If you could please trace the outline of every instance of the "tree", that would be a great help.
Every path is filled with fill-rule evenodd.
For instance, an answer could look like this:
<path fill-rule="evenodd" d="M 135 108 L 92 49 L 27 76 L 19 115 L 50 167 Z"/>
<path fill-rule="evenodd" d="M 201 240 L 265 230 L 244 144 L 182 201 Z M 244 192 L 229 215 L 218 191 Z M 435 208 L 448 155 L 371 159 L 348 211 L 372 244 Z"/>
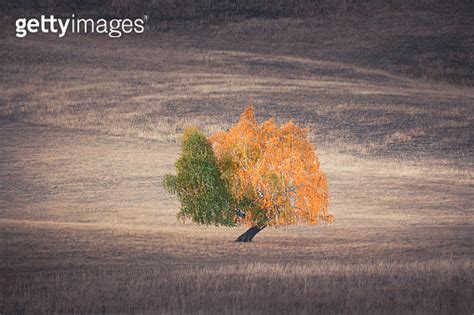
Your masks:
<path fill-rule="evenodd" d="M 185 133 L 183 140 L 183 151 L 176 165 L 177 177 L 168 177 L 168 187 L 176 187 L 173 191 L 177 192 L 182 205 L 181 214 L 199 223 L 231 226 L 236 225 L 246 225 L 251 227 L 235 241 L 249 242 L 259 232 L 267 226 L 280 226 L 305 223 L 314 224 L 322 222 L 331 223 L 334 217 L 328 213 L 329 198 L 328 185 L 326 178 L 322 171 L 313 146 L 308 139 L 308 130 L 300 128 L 291 122 L 279 126 L 271 119 L 261 124 L 255 120 L 253 109 L 249 107 L 243 113 L 240 119 L 234 127 L 225 132 L 221 132 L 211 135 L 209 141 L 201 134 L 194 130 L 192 134 L 199 138 L 202 147 L 189 147 L 189 132 Z M 206 151 L 206 167 L 201 166 L 203 159 L 194 161 L 186 170 L 181 164 L 191 156 L 200 155 L 192 150 Z M 212 176 L 205 175 L 207 185 L 197 185 L 203 181 L 191 181 L 190 177 L 206 174 L 212 169 Z M 206 196 L 206 202 L 199 202 L 194 192 L 197 191 Z"/>

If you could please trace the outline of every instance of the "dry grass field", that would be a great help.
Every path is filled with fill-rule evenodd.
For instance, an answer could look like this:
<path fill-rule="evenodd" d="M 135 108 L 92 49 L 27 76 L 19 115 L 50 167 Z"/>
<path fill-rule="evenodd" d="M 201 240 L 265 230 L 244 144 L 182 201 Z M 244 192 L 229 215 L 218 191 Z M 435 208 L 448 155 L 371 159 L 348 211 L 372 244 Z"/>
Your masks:
<path fill-rule="evenodd" d="M 174 28 L 158 26 L 145 35 L 112 40 L 94 36 L 70 36 L 59 40 L 52 36 L 38 35 L 19 40 L 3 32 L 0 41 L 0 243 L 0 314 L 101 313 L 376 313 L 474 314 L 474 178 L 474 109 L 472 28 L 428 15 L 407 16 L 403 26 L 392 16 L 379 16 L 371 25 L 364 19 L 253 19 L 217 25 L 186 25 Z M 178 223 L 175 217 L 179 204 L 160 187 L 164 174 L 171 171 L 179 150 L 179 136 L 186 125 L 198 125 L 207 133 L 231 126 L 246 105 L 253 104 L 260 121 L 274 115 L 279 122 L 294 118 L 298 124 L 312 128 L 311 138 L 317 145 L 322 167 L 328 175 L 335 223 L 330 226 L 300 226 L 263 230 L 252 243 L 240 244 L 232 242 L 245 228 L 217 228 Z"/>

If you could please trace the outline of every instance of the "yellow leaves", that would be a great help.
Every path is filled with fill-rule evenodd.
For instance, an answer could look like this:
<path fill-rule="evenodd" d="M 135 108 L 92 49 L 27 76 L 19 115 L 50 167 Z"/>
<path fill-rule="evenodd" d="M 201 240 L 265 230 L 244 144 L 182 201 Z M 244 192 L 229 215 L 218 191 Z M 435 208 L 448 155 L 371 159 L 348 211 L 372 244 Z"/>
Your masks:
<path fill-rule="evenodd" d="M 261 124 L 257 123 L 252 108 L 247 106 L 236 125 L 228 131 L 215 133 L 210 138 L 219 163 L 226 165 L 223 174 L 234 173 L 233 177 L 231 190 L 238 201 L 245 197 L 252 196 L 265 211 L 266 225 L 284 225 L 302 223 L 316 224 L 320 221 L 331 223 L 335 218 L 328 214 L 329 197 L 327 180 L 322 172 L 313 146 L 308 139 L 308 130 L 300 128 L 291 121 L 278 127 L 272 118 Z M 254 212 L 248 211 L 243 221 L 249 224 L 254 224 L 257 216 Z"/>

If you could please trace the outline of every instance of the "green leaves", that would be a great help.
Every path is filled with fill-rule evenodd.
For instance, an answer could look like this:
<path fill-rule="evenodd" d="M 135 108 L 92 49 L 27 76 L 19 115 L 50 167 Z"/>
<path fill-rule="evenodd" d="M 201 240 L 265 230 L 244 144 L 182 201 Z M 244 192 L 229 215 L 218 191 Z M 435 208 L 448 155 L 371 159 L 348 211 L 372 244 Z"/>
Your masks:
<path fill-rule="evenodd" d="M 182 151 L 180 156 L 175 164 L 176 171 L 176 175 L 166 175 L 163 182 L 164 186 L 169 192 L 177 194 L 181 204 L 181 208 L 177 218 L 188 218 L 197 223 L 209 225 L 217 225 L 232 226 L 236 225 L 236 206 L 231 194 L 228 189 L 229 185 L 222 179 L 219 167 L 211 145 L 204 135 L 195 129 L 187 129 L 183 135 L 182 146 Z"/>

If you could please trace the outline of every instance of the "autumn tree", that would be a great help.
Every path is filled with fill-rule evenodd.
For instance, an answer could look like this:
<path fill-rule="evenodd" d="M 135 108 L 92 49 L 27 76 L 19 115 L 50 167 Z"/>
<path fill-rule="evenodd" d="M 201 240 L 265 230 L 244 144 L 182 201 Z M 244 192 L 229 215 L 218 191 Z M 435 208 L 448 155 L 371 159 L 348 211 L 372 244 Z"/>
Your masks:
<path fill-rule="evenodd" d="M 300 128 L 291 122 L 279 126 L 271 119 L 261 124 L 257 123 L 252 108 L 248 107 L 243 113 L 236 125 L 227 131 L 214 133 L 207 141 L 202 134 L 198 134 L 203 146 L 190 148 L 188 144 L 189 132 L 185 133 L 183 140 L 183 150 L 180 158 L 176 164 L 177 177 L 168 177 L 168 183 L 177 183 L 167 187 L 176 187 L 172 191 L 177 192 L 182 205 L 181 214 L 199 223 L 231 226 L 236 225 L 246 225 L 251 227 L 235 241 L 250 242 L 255 235 L 267 226 L 280 226 L 298 224 L 316 224 L 322 222 L 331 223 L 334 217 L 328 213 L 329 197 L 328 184 L 325 176 L 321 169 L 313 146 L 308 139 L 308 130 Z M 199 161 L 193 162 L 191 168 L 182 168 L 184 156 L 200 154 L 204 147 L 206 152 L 207 172 L 212 168 L 212 180 L 202 185 L 202 180 L 192 181 L 188 178 L 202 173 Z M 209 194 L 214 196 L 203 203 L 193 199 L 202 194 Z M 215 189 L 219 189 L 219 193 L 210 193 Z"/>

